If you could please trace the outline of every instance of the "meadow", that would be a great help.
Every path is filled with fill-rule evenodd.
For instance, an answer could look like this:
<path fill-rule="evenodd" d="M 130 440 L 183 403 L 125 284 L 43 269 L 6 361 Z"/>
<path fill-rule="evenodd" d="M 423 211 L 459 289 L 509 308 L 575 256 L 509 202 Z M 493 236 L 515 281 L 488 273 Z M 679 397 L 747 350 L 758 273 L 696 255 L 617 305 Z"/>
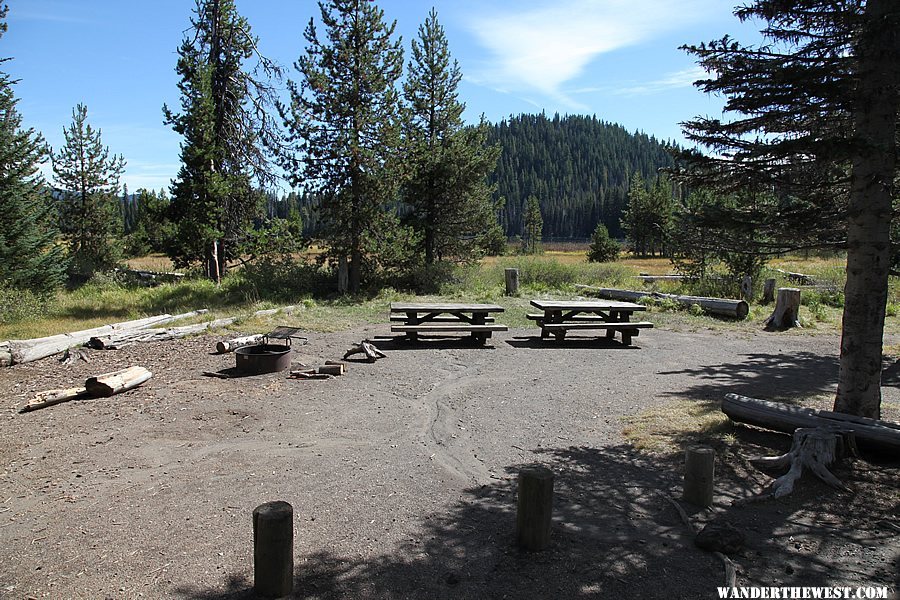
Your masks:
<path fill-rule="evenodd" d="M 72 331 L 162 313 L 176 314 L 206 307 L 210 312 L 204 319 L 247 314 L 260 309 L 299 304 L 305 308 L 288 319 L 295 326 L 322 332 L 342 330 L 366 323 L 385 322 L 388 302 L 405 300 L 491 302 L 506 306 L 505 322 L 512 327 L 529 327 L 525 315 L 530 297 L 572 297 L 584 294 L 575 284 L 720 297 L 737 297 L 736 283 L 724 278 L 701 284 L 668 281 L 646 284 L 632 277 L 639 274 L 664 274 L 674 272 L 668 259 L 625 256 L 612 263 L 587 263 L 585 245 L 548 244 L 542 254 L 530 256 L 512 255 L 485 258 L 477 264 L 419 275 L 418 281 L 434 280 L 424 292 L 386 284 L 359 297 L 337 296 L 332 274 L 304 260 L 256 265 L 232 273 L 219 285 L 199 277 L 149 287 L 119 275 L 98 275 L 80 288 L 60 292 L 47 300 L 0 287 L 0 339 L 21 339 Z M 772 260 L 754 285 L 754 301 L 748 319 L 737 321 L 713 317 L 667 301 L 647 303 L 656 326 L 684 329 L 758 330 L 773 308 L 758 303 L 764 278 L 775 277 L 777 287 L 794 286 L 780 270 L 810 274 L 818 285 L 803 289 L 800 319 L 803 333 L 840 331 L 844 278 L 844 259 L 840 256 L 827 257 L 794 255 Z M 892 279 L 887 309 L 886 332 L 900 331 L 896 317 L 900 308 L 900 284 Z M 129 268 L 171 272 L 172 264 L 163 256 L 155 255 L 129 261 Z M 505 297 L 504 271 L 507 267 L 520 269 L 520 294 L 516 297 Z"/>

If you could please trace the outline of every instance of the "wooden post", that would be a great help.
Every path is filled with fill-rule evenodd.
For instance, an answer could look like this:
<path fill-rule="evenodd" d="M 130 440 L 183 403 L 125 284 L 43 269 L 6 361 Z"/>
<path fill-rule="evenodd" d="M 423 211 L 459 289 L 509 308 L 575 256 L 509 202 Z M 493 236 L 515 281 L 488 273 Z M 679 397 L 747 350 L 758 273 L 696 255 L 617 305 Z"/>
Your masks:
<path fill-rule="evenodd" d="M 506 268 L 504 272 L 505 274 L 506 296 L 518 296 L 519 280 L 519 270 L 516 268 Z"/>
<path fill-rule="evenodd" d="M 520 547 L 529 551 L 539 551 L 548 547 L 550 540 L 553 494 L 554 475 L 549 469 L 539 466 L 525 467 L 520 471 L 518 479 L 517 518 L 517 541 Z"/>
<path fill-rule="evenodd" d="M 765 323 L 767 329 L 786 329 L 792 327 L 799 326 L 799 310 L 801 302 L 801 291 L 797 288 L 779 288 L 777 295 L 775 308 L 772 314 Z"/>
<path fill-rule="evenodd" d="M 685 451 L 685 469 L 683 499 L 689 503 L 704 507 L 712 504 L 714 483 L 715 452 L 712 448 L 705 446 L 691 446 Z"/>
<path fill-rule="evenodd" d="M 347 293 L 349 286 L 349 268 L 347 256 L 340 256 L 338 262 L 338 291 L 341 295 Z"/>
<path fill-rule="evenodd" d="M 752 279 L 749 275 L 743 277 L 740 287 L 743 299 L 749 302 L 752 300 L 753 292 L 752 283 Z"/>
<path fill-rule="evenodd" d="M 775 290 L 776 280 L 772 278 L 765 279 L 763 292 L 762 303 L 767 304 L 773 302 L 775 298 Z"/>
<path fill-rule="evenodd" d="M 282 501 L 264 503 L 253 510 L 254 566 L 254 590 L 258 595 L 269 598 L 276 598 L 290 595 L 293 590 L 293 508 L 289 503 Z"/>

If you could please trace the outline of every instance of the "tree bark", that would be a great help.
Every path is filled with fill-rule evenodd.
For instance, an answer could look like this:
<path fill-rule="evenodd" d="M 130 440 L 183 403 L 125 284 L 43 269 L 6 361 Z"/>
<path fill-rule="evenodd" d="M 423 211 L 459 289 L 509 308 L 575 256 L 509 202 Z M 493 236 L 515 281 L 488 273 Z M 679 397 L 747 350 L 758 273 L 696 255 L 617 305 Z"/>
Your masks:
<path fill-rule="evenodd" d="M 144 367 L 137 366 L 133 366 L 122 370 L 105 374 L 95 377 L 88 378 L 85 382 L 85 387 L 90 395 L 96 397 L 107 397 L 125 391 L 129 390 L 140 385 L 148 380 L 152 377 L 152 373 Z"/>
<path fill-rule="evenodd" d="M 771 316 L 766 320 L 765 325 L 767 330 L 778 329 L 787 329 L 792 327 L 799 326 L 799 310 L 801 302 L 801 291 L 797 288 L 779 288 L 777 294 L 776 305 Z"/>
<path fill-rule="evenodd" d="M 848 212 L 847 265 L 838 387 L 834 405 L 835 411 L 874 418 L 880 418 L 881 391 L 882 343 L 890 264 L 892 197 L 896 167 L 896 139 L 900 86 L 900 4 L 895 0 L 868 0 L 865 10 L 865 29 L 858 46 L 858 66 L 854 119 L 857 153 L 852 165 Z"/>

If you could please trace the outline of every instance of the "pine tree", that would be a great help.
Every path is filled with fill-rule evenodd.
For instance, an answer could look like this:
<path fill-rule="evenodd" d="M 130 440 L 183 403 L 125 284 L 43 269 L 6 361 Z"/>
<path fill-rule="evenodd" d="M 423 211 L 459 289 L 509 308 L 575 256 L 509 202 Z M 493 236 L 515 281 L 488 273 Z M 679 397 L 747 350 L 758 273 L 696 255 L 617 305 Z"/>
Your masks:
<path fill-rule="evenodd" d="M 618 242 L 610 237 L 608 230 L 602 223 L 598 223 L 593 235 L 587 256 L 588 262 L 608 262 L 616 260 L 619 256 L 620 248 Z"/>
<path fill-rule="evenodd" d="M 408 111 L 405 130 L 412 173 L 404 188 L 404 200 L 413 208 L 409 218 L 415 228 L 422 232 L 425 265 L 446 259 L 468 260 L 476 257 L 479 246 L 483 247 L 494 222 L 491 199 L 492 189 L 487 184 L 487 176 L 496 168 L 499 146 L 486 146 L 489 127 L 483 120 L 477 127 L 464 127 L 462 117 L 465 105 L 458 100 L 458 87 L 462 74 L 456 61 L 452 61 L 443 27 L 438 22 L 436 13 L 433 8 L 424 24 L 419 27 L 419 39 L 411 42 L 412 59 L 409 64 L 404 90 Z"/>
<path fill-rule="evenodd" d="M 121 257 L 117 236 L 121 220 L 118 204 L 119 179 L 124 170 L 125 161 L 122 155 L 110 155 L 109 148 L 103 146 L 99 129 L 95 130 L 87 121 L 87 107 L 79 103 L 73 110 L 71 126 L 63 130 L 65 144 L 59 151 L 51 153 L 56 184 L 63 194 L 60 228 L 68 244 L 72 265 L 72 273 L 77 277 L 86 277 L 97 271 L 112 268 Z"/>
<path fill-rule="evenodd" d="M 698 118 L 685 125 L 688 138 L 711 148 L 712 154 L 686 153 L 683 157 L 686 179 L 694 185 L 707 185 L 725 191 L 743 191 L 748 198 L 759 198 L 757 192 L 774 192 L 777 201 L 758 206 L 741 204 L 732 214 L 734 223 L 766 230 L 766 244 L 755 251 L 778 252 L 800 246 L 838 245 L 847 248 L 847 269 L 839 377 L 835 405 L 837 411 L 876 418 L 880 415 L 883 330 L 891 259 L 892 196 L 896 191 L 898 142 L 897 131 L 900 108 L 900 4 L 894 0 L 802 0 L 756 0 L 735 11 L 740 20 L 759 19 L 768 23 L 764 33 L 771 43 L 758 48 L 744 47 L 728 38 L 687 48 L 714 77 L 699 83 L 706 92 L 723 94 L 727 99 L 726 110 L 735 117 L 728 121 Z"/>
<path fill-rule="evenodd" d="M 40 293 L 46 293 L 58 287 L 63 282 L 66 263 L 62 249 L 57 243 L 56 210 L 39 171 L 39 165 L 47 158 L 47 148 L 42 138 L 32 129 L 22 130 L 22 118 L 17 109 L 17 102 L 12 89 L 13 82 L 7 73 L 0 71 L 0 280 L 13 287 L 27 289 Z M 4 4 L 0 9 L 0 37 L 7 29 L 5 18 L 8 9 Z M 0 63 L 10 60 L 3 58 Z"/>
<path fill-rule="evenodd" d="M 523 231 L 522 236 L 523 244 L 522 249 L 525 254 L 536 254 L 540 252 L 541 246 L 543 223 L 543 219 L 540 206 L 537 197 L 531 195 L 526 201 L 523 213 Z"/>
<path fill-rule="evenodd" d="M 393 228 L 386 206 L 396 198 L 398 175 L 392 171 L 398 161 L 399 129 L 399 103 L 396 83 L 401 74 L 403 55 L 400 40 L 392 40 L 396 23 L 386 24 L 382 10 L 369 0 L 331 0 L 318 3 L 325 32 L 321 39 L 312 18 L 305 29 L 306 51 L 294 64 L 302 79 L 299 84 L 289 80 L 290 105 L 280 108 L 293 148 L 281 158 L 293 185 L 303 184 L 318 200 L 323 222 L 322 234 L 328 246 L 327 256 L 340 261 L 348 260 L 348 284 L 350 293 L 359 292 L 364 260 L 377 260 L 383 248 L 378 245 Z"/>
<path fill-rule="evenodd" d="M 176 71 L 180 77 L 181 112 L 177 114 L 164 105 L 165 122 L 184 138 L 181 148 L 181 167 L 172 188 L 171 218 L 179 229 L 168 252 L 177 265 L 202 262 L 209 277 L 217 280 L 225 273 L 228 261 L 238 256 L 253 218 L 259 213 L 260 196 L 254 189 L 254 183 L 264 186 L 273 182 L 267 149 L 278 143 L 273 118 L 267 110 L 273 103 L 273 90 L 266 77 L 279 75 L 280 71 L 257 51 L 258 42 L 245 18 L 238 14 L 234 0 L 196 0 L 190 31 L 179 48 Z M 252 69 L 244 66 L 252 59 L 256 60 Z"/>

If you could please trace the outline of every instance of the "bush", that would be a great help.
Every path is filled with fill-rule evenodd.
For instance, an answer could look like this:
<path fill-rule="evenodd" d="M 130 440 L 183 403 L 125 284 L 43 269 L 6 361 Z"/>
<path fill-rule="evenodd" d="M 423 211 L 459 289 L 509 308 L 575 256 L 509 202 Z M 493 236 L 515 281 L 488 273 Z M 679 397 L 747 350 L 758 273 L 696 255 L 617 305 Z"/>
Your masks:
<path fill-rule="evenodd" d="M 589 262 L 609 262 L 617 259 L 620 251 L 620 245 L 610 237 L 607 228 L 599 222 L 592 236 L 591 244 L 588 251 L 587 258 Z"/>

